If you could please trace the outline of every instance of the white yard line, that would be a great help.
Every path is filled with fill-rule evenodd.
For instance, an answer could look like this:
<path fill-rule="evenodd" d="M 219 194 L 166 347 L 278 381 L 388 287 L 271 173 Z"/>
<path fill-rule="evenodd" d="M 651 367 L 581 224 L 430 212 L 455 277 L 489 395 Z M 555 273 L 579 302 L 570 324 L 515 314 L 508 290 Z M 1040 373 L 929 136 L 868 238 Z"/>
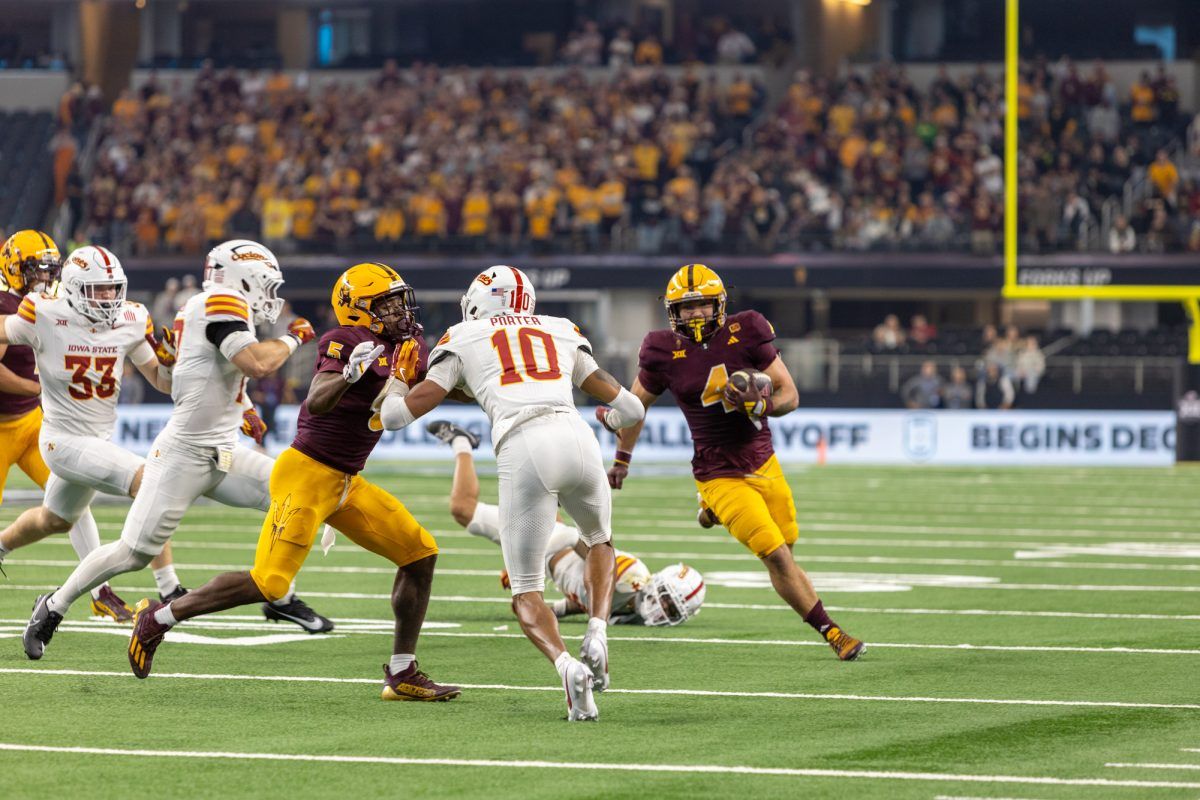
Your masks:
<path fill-rule="evenodd" d="M 1115 780 L 1103 778 L 1066 778 L 1042 776 L 988 775 L 872 770 L 800 768 L 769 768 L 733 765 L 689 764 L 645 764 L 618 762 L 579 762 L 507 759 L 428 758 L 382 756 L 211 751 L 191 751 L 52 746 L 0 743 L 0 749 L 9 751 L 176 759 L 181 758 L 262 761 L 419 766 L 450 766 L 490 768 L 603 771 L 612 772 L 748 775 L 848 779 L 996 784 L 1015 784 L 1136 788 L 1200 788 L 1200 783 L 1164 781 Z"/>
<path fill-rule="evenodd" d="M 786 692 L 758 692 L 681 689 L 643 689 L 609 688 L 604 694 L 805 700 L 829 700 L 865 702 L 914 703 L 1100 708 L 1156 709 L 1200 711 L 1200 704 L 1139 703 L 1114 701 L 1019 699 L 833 694 Z M 192 680 L 349 684 L 382 685 L 380 678 L 342 678 L 318 676 L 304 676 L 186 673 L 153 673 L 152 678 Z M 21 668 L 0 668 L 0 674 L 11 674 L 74 677 L 111 677 L 133 679 L 133 674 L 123 671 Z M 543 686 L 462 683 L 464 689 L 483 691 L 517 691 L 561 693 L 561 685 Z"/>
<path fill-rule="evenodd" d="M 1200 771 L 1200 764 L 1160 763 L 1124 763 L 1113 762 L 1104 764 L 1106 767 L 1115 768 L 1131 768 L 1161 770 L 1177 770 Z"/>
<path fill-rule="evenodd" d="M 1121 655 L 1149 655 L 1200 656 L 1200 649 L 1171 648 L 1096 647 L 1041 645 L 1007 645 L 964 643 L 916 643 L 869 641 L 868 648 L 879 649 L 1003 652 L 1066 653 Z M 660 644 L 699 644 L 744 647 L 827 647 L 826 643 L 817 638 L 798 640 L 776 639 L 734 639 L 715 637 L 662 636 L 653 634 L 626 636 L 609 634 L 608 641 Z M 512 633 L 431 630 L 422 630 L 422 636 L 431 637 L 494 639 L 520 639 L 524 634 Z M 107 634 L 128 629 L 115 627 L 110 620 L 63 621 L 60 631 L 87 633 L 96 632 Z M 226 630 L 279 630 L 258 625 L 221 624 L 206 621 L 199 623 L 198 627 L 219 627 Z M 392 626 L 367 627 L 359 625 L 345 627 L 345 633 L 378 634 L 392 635 Z M 15 618 L 0 619 L 0 633 L 21 633 L 27 620 Z M 565 634 L 566 639 L 581 639 L 582 635 Z"/>

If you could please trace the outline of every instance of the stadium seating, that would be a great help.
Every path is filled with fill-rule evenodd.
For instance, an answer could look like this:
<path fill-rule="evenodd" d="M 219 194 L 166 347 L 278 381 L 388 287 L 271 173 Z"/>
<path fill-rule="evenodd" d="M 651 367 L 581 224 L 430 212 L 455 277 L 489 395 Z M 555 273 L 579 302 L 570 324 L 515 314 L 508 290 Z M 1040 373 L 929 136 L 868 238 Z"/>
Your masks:
<path fill-rule="evenodd" d="M 40 225 L 51 199 L 53 185 L 50 179 L 51 156 L 47 149 L 47 144 L 53 132 L 53 118 L 49 112 L 7 111 L 0 110 L 0 230 L 12 230 Z"/>

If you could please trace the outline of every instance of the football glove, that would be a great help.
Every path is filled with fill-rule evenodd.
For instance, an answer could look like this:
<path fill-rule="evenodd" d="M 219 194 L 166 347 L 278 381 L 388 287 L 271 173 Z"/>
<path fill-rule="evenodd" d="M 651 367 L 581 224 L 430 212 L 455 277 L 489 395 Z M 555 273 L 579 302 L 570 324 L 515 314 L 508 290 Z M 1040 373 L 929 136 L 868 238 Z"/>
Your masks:
<path fill-rule="evenodd" d="M 267 425 L 261 418 L 254 407 L 250 406 L 244 410 L 242 419 L 241 432 L 254 440 L 257 444 L 261 446 L 268 429 Z"/>
<path fill-rule="evenodd" d="M 417 377 L 417 367 L 420 356 L 420 351 L 416 339 L 407 339 L 395 348 L 392 358 L 392 376 L 410 387 Z"/>
<path fill-rule="evenodd" d="M 299 346 L 313 340 L 316 336 L 314 328 L 309 321 L 301 317 L 298 317 L 288 324 L 287 334 L 296 339 Z"/>
<path fill-rule="evenodd" d="M 161 339 L 155 339 L 153 333 L 147 332 L 145 336 L 147 343 L 151 346 L 158 361 L 163 367 L 173 367 L 177 359 L 177 340 L 173 329 L 163 326 L 161 330 Z"/>
<path fill-rule="evenodd" d="M 364 341 L 355 346 L 349 355 L 343 370 L 344 380 L 349 384 L 354 384 L 368 371 L 374 362 L 383 352 L 385 348 L 383 344 L 375 345 L 369 341 Z"/>
<path fill-rule="evenodd" d="M 607 415 L 612 410 L 609 406 L 601 405 L 596 408 L 595 415 L 598 422 L 607 430 L 611 433 L 617 433 L 617 429 L 613 428 L 607 421 Z"/>

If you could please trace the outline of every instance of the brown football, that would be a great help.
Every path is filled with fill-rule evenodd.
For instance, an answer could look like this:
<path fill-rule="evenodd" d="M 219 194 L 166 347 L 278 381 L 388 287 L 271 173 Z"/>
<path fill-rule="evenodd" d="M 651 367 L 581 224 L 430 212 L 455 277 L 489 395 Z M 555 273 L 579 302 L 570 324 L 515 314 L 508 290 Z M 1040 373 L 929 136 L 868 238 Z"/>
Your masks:
<path fill-rule="evenodd" d="M 754 386 L 758 394 L 765 397 L 770 395 L 772 388 L 771 378 L 763 372 L 756 370 L 738 370 L 730 375 L 729 382 L 736 391 L 744 395 L 753 393 L 750 386 Z"/>

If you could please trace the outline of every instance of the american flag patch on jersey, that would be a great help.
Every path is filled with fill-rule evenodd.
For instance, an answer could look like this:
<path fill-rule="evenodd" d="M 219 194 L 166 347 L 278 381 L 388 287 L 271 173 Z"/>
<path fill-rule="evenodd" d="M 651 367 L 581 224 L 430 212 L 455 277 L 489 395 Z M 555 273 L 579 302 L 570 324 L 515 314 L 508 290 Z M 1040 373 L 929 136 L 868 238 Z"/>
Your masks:
<path fill-rule="evenodd" d="M 134 311 L 130 310 L 126 310 L 124 313 L 124 319 L 129 322 L 136 322 L 136 315 Z"/>

